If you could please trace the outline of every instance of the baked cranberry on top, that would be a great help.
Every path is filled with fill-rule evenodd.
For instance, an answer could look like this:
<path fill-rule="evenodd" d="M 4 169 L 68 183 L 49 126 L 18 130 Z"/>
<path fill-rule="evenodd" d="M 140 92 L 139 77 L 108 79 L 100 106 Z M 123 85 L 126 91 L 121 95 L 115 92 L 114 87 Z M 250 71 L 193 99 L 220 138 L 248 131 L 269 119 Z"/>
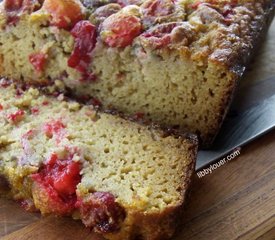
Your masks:
<path fill-rule="evenodd" d="M 162 17 L 165 17 L 175 12 L 175 4 L 173 0 L 147 0 L 142 4 L 141 9 L 143 16 L 143 20 L 144 24 L 148 26 L 153 25 L 153 24 L 163 22 L 161 21 Z"/>
<path fill-rule="evenodd" d="M 4 0 L 3 3 L 4 9 L 6 13 L 7 17 L 7 22 L 9 25 L 13 25 L 17 23 L 19 20 L 21 14 L 26 12 L 29 13 L 39 9 L 41 5 L 40 4 L 38 0 Z"/>
<path fill-rule="evenodd" d="M 84 19 L 84 14 L 82 11 L 82 7 L 79 1 L 73 0 L 45 0 L 43 5 L 42 8 L 43 9 L 51 15 L 51 24 L 60 28 L 69 29 L 73 27 L 76 23 Z"/>
<path fill-rule="evenodd" d="M 96 31 L 96 27 L 88 21 L 79 21 L 74 27 L 71 31 L 71 33 L 75 40 L 73 52 L 72 53 L 68 60 L 68 66 L 75 69 L 82 74 L 82 78 L 79 80 L 86 81 L 93 81 L 96 79 L 94 74 L 93 73 L 89 71 L 89 66 L 91 62 L 92 58 L 92 52 L 95 47 L 96 43 L 97 32 Z"/>
<path fill-rule="evenodd" d="M 142 29 L 141 20 L 137 17 L 128 13 L 120 12 L 117 13 L 112 15 L 105 19 L 105 20 L 102 24 L 101 38 L 108 46 L 113 47 L 125 47 L 132 44 L 133 40 L 141 33 Z"/>
<path fill-rule="evenodd" d="M 157 49 L 168 46 L 171 42 L 172 38 L 172 32 L 176 27 L 181 25 L 181 23 L 165 23 L 163 24 L 157 25 L 153 28 L 152 28 L 145 32 L 141 35 L 141 41 L 142 41 L 146 44 L 150 45 L 151 48 Z"/>

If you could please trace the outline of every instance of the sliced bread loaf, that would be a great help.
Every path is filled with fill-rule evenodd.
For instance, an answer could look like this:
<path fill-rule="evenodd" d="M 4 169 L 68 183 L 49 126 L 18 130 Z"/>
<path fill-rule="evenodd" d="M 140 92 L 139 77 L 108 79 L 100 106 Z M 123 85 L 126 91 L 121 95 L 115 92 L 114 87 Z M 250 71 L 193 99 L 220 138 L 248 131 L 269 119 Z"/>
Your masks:
<path fill-rule="evenodd" d="M 52 214 L 60 216 L 71 216 L 82 221 L 87 226 L 102 234 L 108 239 L 126 240 L 135 238 L 152 240 L 169 238 L 173 235 L 180 212 L 185 200 L 186 194 L 194 167 L 197 145 L 194 137 L 170 135 L 160 130 L 135 123 L 110 114 L 99 113 L 90 106 L 82 106 L 75 102 L 62 100 L 62 94 L 57 99 L 41 95 L 37 89 L 30 88 L 25 91 L 3 81 L 0 89 L 0 181 L 7 184 L 9 196 L 22 203 L 27 210 L 39 210 L 44 214 Z"/>

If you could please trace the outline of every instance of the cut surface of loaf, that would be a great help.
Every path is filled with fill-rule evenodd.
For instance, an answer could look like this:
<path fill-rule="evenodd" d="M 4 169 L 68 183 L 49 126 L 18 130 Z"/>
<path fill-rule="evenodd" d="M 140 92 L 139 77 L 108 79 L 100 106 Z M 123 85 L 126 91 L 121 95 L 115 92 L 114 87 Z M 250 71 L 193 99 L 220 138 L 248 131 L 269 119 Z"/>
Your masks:
<path fill-rule="evenodd" d="M 108 239 L 134 239 L 138 237 L 149 240 L 169 238 L 173 235 L 178 217 L 182 207 L 194 167 L 197 144 L 196 139 L 191 136 L 182 136 L 170 135 L 160 130 L 123 119 L 117 116 L 98 112 L 91 106 L 82 106 L 75 102 L 62 100 L 62 95 L 57 99 L 41 95 L 37 89 L 30 88 L 24 91 L 1 79 L 0 96 L 0 178 L 1 184 L 6 183 L 9 195 L 20 203 L 28 210 L 38 210 L 45 214 L 52 214 L 60 216 L 72 216 L 77 219 L 81 219 L 86 226 L 102 234 Z"/>
<path fill-rule="evenodd" d="M 239 78 L 242 74 L 247 61 L 273 16 L 274 0 L 244 0 L 194 1 L 186 0 L 174 1 L 170 0 L 94 1 L 62 0 L 58 1 L 50 0 L 36 2 L 10 7 L 11 0 L 6 0 L 1 4 L 0 17 L 0 75 L 38 85 L 57 85 L 61 91 L 68 87 L 76 95 L 84 99 L 88 96 L 94 98 L 104 109 L 114 109 L 132 115 L 136 114 L 161 125 L 197 133 L 201 139 L 204 146 L 210 145 L 218 131 L 227 111 Z"/>

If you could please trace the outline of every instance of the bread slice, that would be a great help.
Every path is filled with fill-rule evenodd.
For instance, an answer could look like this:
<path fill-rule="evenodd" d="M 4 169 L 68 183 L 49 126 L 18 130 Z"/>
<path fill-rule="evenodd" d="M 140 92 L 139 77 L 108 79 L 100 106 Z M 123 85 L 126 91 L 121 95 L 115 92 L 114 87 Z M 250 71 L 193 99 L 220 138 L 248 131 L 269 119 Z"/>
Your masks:
<path fill-rule="evenodd" d="M 125 0 L 109 1 L 47 0 L 40 6 L 35 0 L 35 5 L 22 5 L 10 7 L 11 0 L 6 0 L 1 4 L 0 17 L 1 28 L 0 35 L 0 75 L 38 85 L 55 84 L 63 91 L 65 87 L 72 89 L 73 93 L 83 98 L 87 96 L 96 98 L 105 109 L 114 109 L 132 115 L 136 114 L 161 125 L 189 131 L 199 135 L 204 146 L 210 145 L 218 131 L 227 111 L 239 78 L 243 73 L 248 59 L 261 36 L 266 30 L 274 12 L 274 0 L 220 0 L 216 1 L 210 0 L 197 1 L 185 0 L 176 1 L 170 0 Z"/>
<path fill-rule="evenodd" d="M 60 216 L 71 216 L 77 219 L 81 219 L 86 226 L 102 234 L 108 239 L 134 239 L 138 237 L 149 240 L 169 238 L 173 235 L 180 212 L 185 201 L 185 197 L 194 168 L 197 146 L 196 138 L 192 136 L 179 136 L 168 134 L 158 129 L 126 120 L 114 115 L 98 112 L 90 106 L 82 106 L 75 102 L 62 100 L 62 94 L 57 99 L 41 95 L 38 90 L 31 88 L 25 91 L 8 84 L 3 80 L 0 89 L 0 180 L 1 184 L 6 186 L 10 196 L 21 203 L 28 210 L 39 210 L 43 214 L 52 214 Z"/>

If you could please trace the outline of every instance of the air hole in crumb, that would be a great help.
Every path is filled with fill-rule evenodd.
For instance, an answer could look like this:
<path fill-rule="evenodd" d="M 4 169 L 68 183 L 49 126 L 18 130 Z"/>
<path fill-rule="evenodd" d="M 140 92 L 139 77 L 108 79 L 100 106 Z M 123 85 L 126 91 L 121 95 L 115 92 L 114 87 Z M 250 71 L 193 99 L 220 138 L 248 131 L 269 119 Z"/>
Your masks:
<path fill-rule="evenodd" d="M 160 194 L 156 195 L 156 198 L 162 198 L 164 197 Z"/>
<path fill-rule="evenodd" d="M 123 174 L 127 174 L 131 172 L 132 170 L 133 172 L 133 168 L 129 166 L 127 167 L 126 167 L 122 169 L 121 170 L 122 175 Z"/>
<path fill-rule="evenodd" d="M 171 169 L 176 169 L 177 165 L 173 165 L 172 164 Z"/>
<path fill-rule="evenodd" d="M 227 74 L 226 73 L 222 73 L 220 76 L 220 78 L 225 78 Z"/>
<path fill-rule="evenodd" d="M 167 193 L 168 192 L 167 188 L 165 188 L 161 191 Z"/>
<path fill-rule="evenodd" d="M 109 153 L 110 151 L 110 149 L 109 148 L 105 148 L 104 151 L 104 153 Z"/>
<path fill-rule="evenodd" d="M 116 172 L 110 172 L 108 176 L 110 177 L 115 176 L 116 176 Z"/>
<path fill-rule="evenodd" d="M 147 151 L 148 147 L 147 145 L 144 145 L 143 148 L 144 151 Z"/>
<path fill-rule="evenodd" d="M 212 97 L 214 97 L 214 93 L 212 89 L 209 89 L 209 95 Z"/>
<path fill-rule="evenodd" d="M 107 167 L 106 163 L 102 162 L 101 165 L 102 168 L 107 168 Z"/>

